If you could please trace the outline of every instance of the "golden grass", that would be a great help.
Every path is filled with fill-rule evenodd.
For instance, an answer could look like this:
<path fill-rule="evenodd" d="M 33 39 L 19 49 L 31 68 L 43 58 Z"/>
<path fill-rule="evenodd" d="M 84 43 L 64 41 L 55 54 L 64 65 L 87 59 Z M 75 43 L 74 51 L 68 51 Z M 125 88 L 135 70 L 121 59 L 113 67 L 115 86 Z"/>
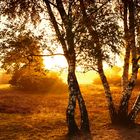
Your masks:
<path fill-rule="evenodd" d="M 68 99 L 68 94 L 66 93 L 57 94 L 53 93 L 37 93 L 25 92 L 7 88 L 0 89 L 0 140 L 66 140 L 68 139 L 66 135 L 67 133 L 67 127 L 66 122 L 65 115 Z M 89 114 L 91 133 L 94 140 L 139 140 L 140 128 L 128 129 L 117 127 L 111 126 L 107 108 L 107 104 L 104 93 L 103 88 L 100 86 L 93 85 L 93 86 L 86 85 L 81 87 L 83 94 L 87 107 Z M 120 90 L 117 86 L 112 88 L 114 98 L 116 103 L 119 103 Z M 78 124 L 80 116 L 79 112 L 77 107 L 76 112 L 76 117 Z M 131 101 L 132 103 L 136 97 L 137 89 Z M 140 117 L 139 115 L 136 121 L 140 123 Z M 81 137 L 76 140 L 82 139 Z"/>

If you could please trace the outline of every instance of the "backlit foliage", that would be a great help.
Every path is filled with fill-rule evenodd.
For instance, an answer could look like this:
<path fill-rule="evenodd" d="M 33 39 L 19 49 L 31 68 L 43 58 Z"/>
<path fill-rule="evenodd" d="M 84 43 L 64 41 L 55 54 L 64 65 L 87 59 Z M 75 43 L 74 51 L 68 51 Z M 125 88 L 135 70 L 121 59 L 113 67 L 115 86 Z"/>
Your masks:
<path fill-rule="evenodd" d="M 78 51 L 78 59 L 80 63 L 81 64 L 86 66 L 84 68 L 97 70 L 97 61 L 98 57 L 101 61 L 104 61 L 110 65 L 114 65 L 115 61 L 115 56 L 121 52 L 121 48 L 123 47 L 123 43 L 122 38 L 123 34 L 118 21 L 119 16 L 118 13 L 114 12 L 112 8 L 112 3 L 109 3 L 109 2 L 100 9 L 100 6 L 102 6 L 104 2 L 96 3 L 94 3 L 89 1 L 84 3 L 86 11 L 88 18 L 90 18 L 91 22 L 90 23 L 96 37 L 97 38 L 96 41 L 94 39 L 88 31 L 84 25 L 79 27 L 83 29 L 80 32 L 81 36 L 80 36 L 77 49 Z M 81 24 L 85 24 L 83 23 L 81 22 Z"/>

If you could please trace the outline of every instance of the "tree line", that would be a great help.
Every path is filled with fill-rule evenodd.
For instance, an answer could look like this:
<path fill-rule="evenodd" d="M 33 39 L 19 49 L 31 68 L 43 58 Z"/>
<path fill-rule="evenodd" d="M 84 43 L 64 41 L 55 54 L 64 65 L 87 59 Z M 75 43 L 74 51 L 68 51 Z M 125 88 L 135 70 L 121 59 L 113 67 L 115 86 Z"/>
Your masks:
<path fill-rule="evenodd" d="M 68 76 L 67 80 L 69 92 L 69 98 L 68 105 L 66 113 L 67 124 L 68 128 L 68 132 L 70 135 L 74 135 L 80 132 L 86 133 L 90 133 L 90 127 L 89 122 L 88 113 L 84 99 L 81 92 L 77 78 L 75 73 L 76 69 L 76 65 L 80 65 L 86 70 L 94 70 L 99 73 L 100 78 L 103 86 L 107 101 L 110 118 L 112 123 L 121 125 L 126 126 L 135 124 L 135 119 L 139 112 L 140 108 L 140 96 L 139 94 L 131 110 L 128 110 L 129 101 L 136 83 L 139 68 L 140 50 L 140 4 L 139 0 L 85 0 L 44 0 L 40 1 L 32 0 L 28 0 L 24 1 L 20 0 L 12 0 L 10 1 L 6 0 L 1 2 L 1 15 L 6 16 L 10 19 L 15 19 L 18 17 L 25 25 L 27 21 L 37 27 L 41 19 L 40 14 L 44 14 L 44 15 L 48 21 L 49 26 L 51 26 L 52 30 L 55 34 L 60 47 L 62 48 L 63 52 L 68 64 Z M 122 51 L 123 51 L 124 62 L 122 78 L 122 90 L 120 103 L 118 108 L 115 106 L 109 84 L 108 79 L 105 74 L 103 64 L 105 62 L 112 66 L 113 66 L 115 60 L 117 55 L 121 55 Z M 78 102 L 81 118 L 80 128 L 77 124 L 75 118 L 75 113 L 76 104 Z M 1 45 L 1 51 L 5 51 L 5 47 L 11 47 L 4 43 L 6 45 Z M 37 55 L 38 52 L 32 52 L 31 55 Z M 30 53 L 33 49 L 28 48 Z M 131 73 L 129 77 L 129 70 L 131 70 Z M 47 32 L 47 25 L 45 29 Z M 43 37 L 44 33 L 40 36 Z M 19 55 L 22 56 L 23 52 Z M 50 46 L 49 50 L 52 48 Z"/>

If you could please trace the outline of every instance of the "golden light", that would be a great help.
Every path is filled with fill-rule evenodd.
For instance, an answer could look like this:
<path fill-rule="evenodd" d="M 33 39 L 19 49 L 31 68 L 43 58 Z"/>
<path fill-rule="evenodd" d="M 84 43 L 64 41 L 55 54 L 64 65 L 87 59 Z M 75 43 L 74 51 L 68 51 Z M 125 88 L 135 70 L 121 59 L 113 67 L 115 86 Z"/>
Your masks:
<path fill-rule="evenodd" d="M 59 68 L 59 70 L 67 67 L 67 62 L 65 58 L 63 57 L 65 56 L 55 56 L 51 57 L 44 57 L 44 64 L 46 69 L 52 70 L 56 70 L 56 72 Z"/>
<path fill-rule="evenodd" d="M 66 60 L 64 56 L 58 55 L 59 56 L 46 57 L 42 58 L 44 59 L 44 62 L 45 68 L 59 73 L 61 78 L 66 82 L 67 82 L 67 71 L 68 65 Z M 94 80 L 95 79 L 99 77 L 98 73 L 94 71 L 90 71 L 85 73 L 80 72 L 76 72 L 77 78 L 79 83 L 82 84 L 92 84 Z M 114 72 L 117 76 L 121 76 L 122 72 L 123 63 L 122 62 L 121 58 L 117 56 L 116 61 L 117 59 L 116 64 L 117 65 L 112 68 L 109 67 L 108 64 L 104 63 L 104 69 L 106 74 L 110 76 L 113 75 L 114 77 Z M 80 66 L 77 67 L 78 71 L 80 71 Z"/>
<path fill-rule="evenodd" d="M 55 56 L 51 57 L 46 57 L 42 58 L 44 59 L 44 64 L 46 69 L 52 70 L 59 73 L 61 78 L 65 81 L 63 82 L 67 82 L 67 69 L 68 65 L 66 60 L 64 56 Z M 96 72 L 90 71 L 86 73 L 78 72 L 76 72 L 77 78 L 79 83 L 82 84 L 89 84 L 93 83 L 93 80 L 95 77 L 96 79 L 98 74 Z M 78 71 L 80 71 L 80 67 L 78 67 Z M 64 71 L 62 70 L 65 69 Z"/>

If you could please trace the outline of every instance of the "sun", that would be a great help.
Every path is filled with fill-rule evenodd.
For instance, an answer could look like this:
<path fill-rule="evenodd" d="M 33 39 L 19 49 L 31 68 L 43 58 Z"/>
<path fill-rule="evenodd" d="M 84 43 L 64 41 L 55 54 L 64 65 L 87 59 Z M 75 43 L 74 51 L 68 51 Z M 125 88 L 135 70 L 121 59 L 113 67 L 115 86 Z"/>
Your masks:
<path fill-rule="evenodd" d="M 67 66 L 67 62 L 64 56 L 53 56 L 51 57 L 45 57 L 43 58 L 44 62 L 45 68 L 50 70 L 54 70 L 59 71 L 57 70 L 62 69 L 67 68 L 68 64 Z"/>
<path fill-rule="evenodd" d="M 45 57 L 43 58 L 44 62 L 45 68 L 52 71 L 58 72 L 61 78 L 62 78 L 64 82 L 67 82 L 67 70 L 66 70 L 68 67 L 68 65 L 66 60 L 64 56 L 54 56 L 52 57 Z M 96 78 L 94 77 L 98 75 L 96 73 L 92 71 L 91 73 L 91 71 L 86 73 L 78 72 L 76 72 L 77 78 L 79 83 L 82 84 L 91 84 L 93 81 L 93 77 Z M 78 71 L 79 71 L 79 67 L 78 66 Z M 66 69 L 63 71 L 61 70 Z"/>
<path fill-rule="evenodd" d="M 66 60 L 64 56 L 62 55 L 57 55 L 55 56 L 43 57 L 44 64 L 46 69 L 49 69 L 47 70 L 58 72 L 60 76 L 63 80 L 65 82 L 67 82 L 67 71 L 68 65 Z M 98 73 L 94 71 L 90 71 L 86 73 L 82 73 L 82 71 L 80 67 L 80 66 L 77 67 L 78 71 L 76 71 L 76 75 L 79 83 L 82 84 L 92 84 L 94 80 L 95 79 L 99 77 Z M 123 64 L 122 63 L 121 59 L 118 58 L 116 66 L 115 65 L 113 69 L 109 67 L 109 65 L 105 63 L 103 65 L 104 69 L 106 73 L 106 74 L 113 75 L 111 74 L 116 73 L 120 76 L 122 71 L 121 70 Z"/>

